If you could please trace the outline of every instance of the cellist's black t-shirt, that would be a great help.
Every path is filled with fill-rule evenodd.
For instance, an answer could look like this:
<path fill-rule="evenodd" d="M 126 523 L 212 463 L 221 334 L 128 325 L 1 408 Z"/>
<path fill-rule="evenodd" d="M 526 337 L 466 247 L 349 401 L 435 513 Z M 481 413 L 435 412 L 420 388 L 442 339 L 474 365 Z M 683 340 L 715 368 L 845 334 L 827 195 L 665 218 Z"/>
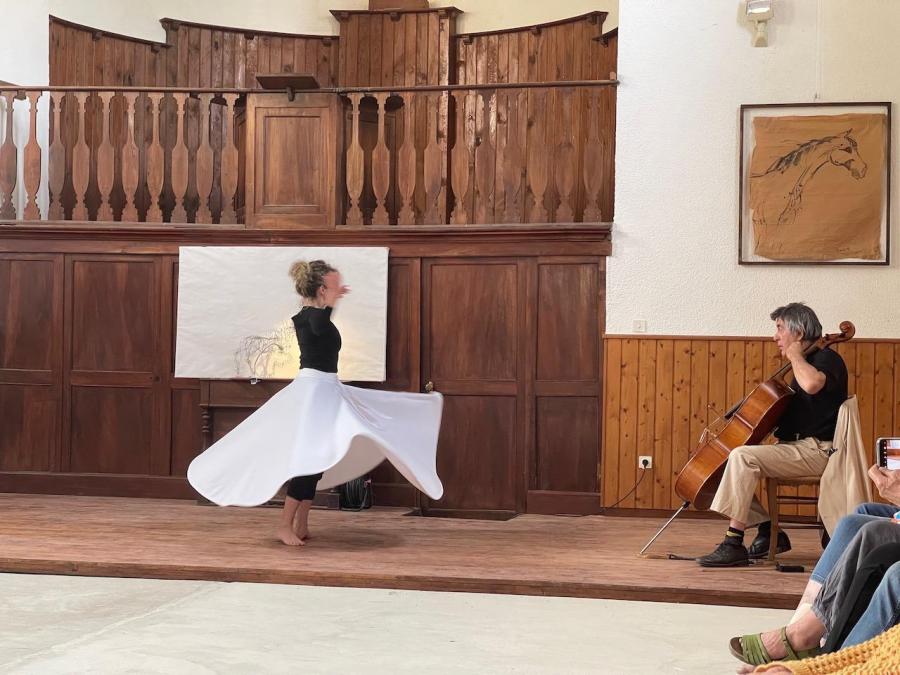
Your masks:
<path fill-rule="evenodd" d="M 838 410 L 848 396 L 848 376 L 846 366 L 841 356 L 830 348 L 824 348 L 807 357 L 807 361 L 826 376 L 825 386 L 817 393 L 811 396 L 795 383 L 792 387 L 795 391 L 785 412 L 779 421 L 775 436 L 782 441 L 793 441 L 801 438 L 814 437 L 822 441 L 832 441 L 835 432 Z"/>

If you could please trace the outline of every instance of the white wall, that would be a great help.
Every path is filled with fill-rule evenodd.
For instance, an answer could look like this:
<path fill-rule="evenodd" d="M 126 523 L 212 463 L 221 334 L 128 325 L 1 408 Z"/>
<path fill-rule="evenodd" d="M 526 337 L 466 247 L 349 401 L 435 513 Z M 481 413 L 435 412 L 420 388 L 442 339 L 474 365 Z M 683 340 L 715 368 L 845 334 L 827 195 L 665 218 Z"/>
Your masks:
<path fill-rule="evenodd" d="M 841 319 L 853 320 L 861 337 L 900 338 L 900 275 L 895 261 L 890 267 L 742 267 L 737 265 L 738 170 L 738 106 L 743 103 L 826 101 L 886 101 L 900 99 L 900 80 L 895 73 L 900 53 L 895 27 L 900 26 L 900 2 L 889 0 L 778 0 L 768 48 L 751 48 L 750 29 L 740 18 L 738 0 L 622 0 L 619 13 L 623 30 L 619 46 L 616 215 L 608 277 L 607 333 L 634 333 L 634 320 L 645 320 L 648 334 L 723 335 L 768 335 L 771 331 L 768 312 L 787 301 L 805 300 L 819 313 L 826 331 L 833 331 Z M 892 241 L 897 239 L 897 174 L 895 170 L 891 198 Z M 899 151 L 895 123 L 892 144 L 895 158 Z M 899 249 L 893 244 L 892 259 Z"/>
<path fill-rule="evenodd" d="M 0 80 L 22 85 L 46 85 L 49 81 L 49 35 L 48 16 L 50 4 L 48 0 L 0 0 L 0 8 L 2 12 L 3 27 L 0 42 Z"/>
<path fill-rule="evenodd" d="M 144 2 L 124 2 L 120 0 L 49 0 L 51 14 L 74 22 L 131 36 L 164 42 L 165 34 L 159 23 L 160 18 L 167 17 L 202 23 L 273 31 L 328 35 L 340 33 L 338 24 L 329 13 L 331 9 L 366 9 L 369 0 L 267 0 L 263 2 L 248 2 L 240 0 L 152 0 Z M 617 25 L 618 0 L 565 0 L 554 3 L 541 0 L 432 0 L 431 7 L 454 6 L 465 12 L 457 20 L 457 32 L 473 32 L 520 26 L 566 18 L 597 10 L 611 12 L 604 27 L 609 30 Z"/>

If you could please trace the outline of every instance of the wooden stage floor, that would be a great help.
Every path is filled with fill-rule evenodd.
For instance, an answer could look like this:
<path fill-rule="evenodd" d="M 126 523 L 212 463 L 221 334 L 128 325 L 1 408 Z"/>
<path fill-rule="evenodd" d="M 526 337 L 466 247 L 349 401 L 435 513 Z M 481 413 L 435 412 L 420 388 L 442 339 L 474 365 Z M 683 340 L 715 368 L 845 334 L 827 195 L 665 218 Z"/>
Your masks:
<path fill-rule="evenodd" d="M 603 516 L 573 517 L 522 515 L 506 522 L 406 516 L 404 509 L 381 508 L 358 513 L 313 510 L 310 521 L 313 538 L 306 547 L 283 547 L 272 535 L 280 512 L 272 508 L 240 509 L 198 505 L 191 501 L 0 494 L 0 572 L 10 572 L 231 581 L 563 596 L 785 608 L 795 607 L 820 549 L 816 531 L 792 530 L 793 551 L 779 558 L 806 566 L 806 573 L 780 573 L 767 564 L 731 569 L 702 569 L 692 561 L 640 558 L 636 555 L 664 519 Z M 710 551 L 723 535 L 725 521 L 687 519 L 675 522 L 649 551 L 656 554 L 702 555 Z"/>

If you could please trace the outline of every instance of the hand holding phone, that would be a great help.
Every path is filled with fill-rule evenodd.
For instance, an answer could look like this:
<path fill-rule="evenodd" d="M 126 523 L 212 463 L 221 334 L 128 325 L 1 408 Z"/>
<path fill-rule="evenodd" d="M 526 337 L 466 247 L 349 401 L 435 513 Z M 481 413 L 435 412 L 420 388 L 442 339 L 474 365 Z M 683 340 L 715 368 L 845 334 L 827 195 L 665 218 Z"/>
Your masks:
<path fill-rule="evenodd" d="M 900 470 L 900 438 L 896 437 L 883 437 L 876 440 L 876 465 L 889 470 Z"/>

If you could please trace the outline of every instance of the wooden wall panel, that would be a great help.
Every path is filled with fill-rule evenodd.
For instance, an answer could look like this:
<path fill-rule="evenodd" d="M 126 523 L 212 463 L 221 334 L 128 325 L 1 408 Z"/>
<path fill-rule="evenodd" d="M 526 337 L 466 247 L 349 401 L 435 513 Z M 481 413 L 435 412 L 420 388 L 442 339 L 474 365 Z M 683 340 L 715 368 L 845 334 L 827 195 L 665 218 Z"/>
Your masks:
<path fill-rule="evenodd" d="M 59 401 L 52 387 L 45 385 L 0 383 L 0 471 L 50 471 L 53 465 L 57 443 Z"/>
<path fill-rule="evenodd" d="M 546 491 L 584 493 L 598 493 L 598 463 L 597 450 L 600 432 L 599 402 L 597 397 L 556 396 L 552 397 L 538 397 L 536 415 L 536 449 L 537 471 L 534 489 Z"/>
<path fill-rule="evenodd" d="M 604 340 L 603 443 L 601 479 L 604 505 L 611 505 L 629 493 L 640 476 L 636 457 L 652 454 L 654 465 L 635 495 L 627 498 L 619 507 L 628 508 L 674 509 L 681 504 L 673 490 L 676 475 L 688 459 L 703 429 L 740 399 L 763 378 L 776 371 L 782 363 L 775 344 L 769 338 L 605 336 Z M 900 388 L 900 340 L 857 340 L 837 347 L 850 372 L 849 393 L 858 396 L 863 438 L 874 459 L 874 442 L 879 435 L 900 435 Z M 783 506 L 784 514 L 813 515 L 811 507 Z M 815 495 L 815 488 L 801 488 L 799 495 Z"/>
<path fill-rule="evenodd" d="M 152 327 L 158 325 L 159 319 L 155 262 L 151 259 L 130 261 L 77 260 L 73 265 L 71 317 L 73 321 L 71 368 L 80 371 L 120 371 L 153 373 L 158 366 L 159 348 L 158 339 Z"/>
<path fill-rule="evenodd" d="M 600 333 L 604 279 L 603 256 L 609 253 L 608 228 L 536 229 L 523 238 L 521 230 L 401 232 L 386 228 L 362 231 L 271 232 L 166 226 L 125 235 L 66 223 L 55 227 L 16 227 L 0 240 L 0 343 L 13 357 L 0 372 L 0 492 L 25 490 L 190 498 L 193 494 L 182 477 L 202 444 L 200 404 L 215 399 L 213 433 L 218 439 L 282 387 L 286 382 L 197 381 L 173 378 L 178 245 L 363 245 L 390 246 L 388 382 L 366 386 L 418 392 L 431 379 L 446 401 L 440 458 L 447 498 L 420 505 L 429 510 L 449 509 L 557 513 L 597 512 L 600 421 Z M 385 465 L 373 473 L 378 504 L 419 505 L 415 490 L 393 469 Z M 538 364 L 538 323 L 544 335 L 578 362 L 574 365 L 555 356 Z M 25 371 L 21 341 L 31 334 L 50 341 Z M 47 326 L 21 319 L 25 306 Z M 38 472 L 23 481 L 22 471 Z"/>
<path fill-rule="evenodd" d="M 445 487 L 445 498 L 431 503 L 434 509 L 486 510 L 517 511 L 517 480 L 519 464 L 517 460 L 517 404 L 515 396 L 446 395 L 445 399 L 437 462 L 437 471 Z"/>
<path fill-rule="evenodd" d="M 80 25 L 50 16 L 50 86 L 104 86 L 117 87 L 132 86 L 155 87 L 175 86 L 168 82 L 165 66 L 169 48 L 167 44 L 120 35 Z"/>
<path fill-rule="evenodd" d="M 153 473 L 151 460 L 153 447 L 155 418 L 152 412 L 154 405 L 152 392 L 147 388 L 107 387 L 72 387 L 71 406 L 70 471 L 76 473 L 98 473 L 147 475 Z"/>
<path fill-rule="evenodd" d="M 452 8 L 403 11 L 390 10 L 373 12 L 365 11 L 332 10 L 332 14 L 340 23 L 341 49 L 342 55 L 337 72 L 337 85 L 344 87 L 381 86 L 404 86 L 450 84 L 450 41 L 455 33 L 455 18 L 458 11 Z"/>
<path fill-rule="evenodd" d="M 601 291 L 600 267 L 594 262 L 579 262 L 541 263 L 538 268 L 537 380 L 578 381 L 597 381 L 599 372 Z"/>
<path fill-rule="evenodd" d="M 62 260 L 60 256 L 43 254 L 27 255 L 0 255 L 0 471 L 49 471 L 58 463 L 60 402 L 62 386 Z"/>
<path fill-rule="evenodd" d="M 120 35 L 70 22 L 50 16 L 50 84 L 56 86 L 110 86 L 226 88 L 260 88 L 255 78 L 257 73 L 280 72 L 295 72 L 315 75 L 321 87 L 335 86 L 338 57 L 338 38 L 334 36 L 316 36 L 274 33 L 193 23 L 166 18 L 160 20 L 167 34 L 166 42 L 156 42 Z"/>
<path fill-rule="evenodd" d="M 604 36 L 602 32 L 603 12 L 593 12 L 581 16 L 541 25 L 478 33 L 457 34 L 453 39 L 453 50 L 456 55 L 454 73 L 457 84 L 519 83 L 600 79 L 609 79 L 610 72 L 616 71 L 617 53 L 617 30 Z"/>
<path fill-rule="evenodd" d="M 515 263 L 486 265 L 472 264 L 435 264 L 431 271 L 431 300 L 438 309 L 430 315 L 429 333 L 431 337 L 431 374 L 434 379 L 463 381 L 472 380 L 511 381 L 516 378 L 517 364 L 516 336 L 517 332 L 517 271 Z"/>
<path fill-rule="evenodd" d="M 284 72 L 310 74 L 315 76 L 320 87 L 335 87 L 338 59 L 338 38 L 333 36 L 319 36 L 270 32 L 186 22 L 165 17 L 161 22 L 166 30 L 168 42 L 173 53 L 170 57 L 179 64 L 174 81 L 170 79 L 169 86 L 260 88 L 256 78 L 257 73 L 277 73 Z"/>

